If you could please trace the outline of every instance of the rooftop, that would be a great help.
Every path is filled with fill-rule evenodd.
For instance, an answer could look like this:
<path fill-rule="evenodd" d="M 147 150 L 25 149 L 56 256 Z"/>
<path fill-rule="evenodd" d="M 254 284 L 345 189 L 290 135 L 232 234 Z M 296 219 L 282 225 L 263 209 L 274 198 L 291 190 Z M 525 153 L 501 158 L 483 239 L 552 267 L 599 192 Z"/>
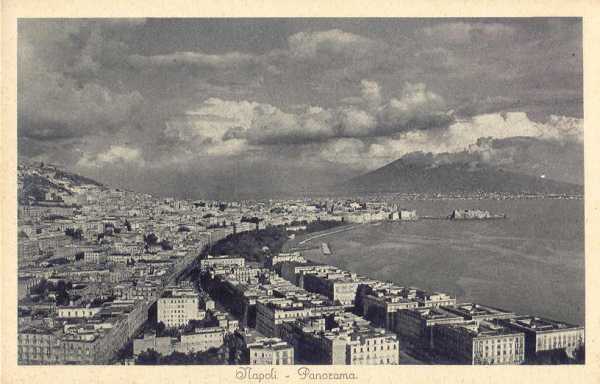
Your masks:
<path fill-rule="evenodd" d="M 453 313 L 459 314 L 459 315 L 473 318 L 476 317 L 481 317 L 497 315 L 510 315 L 514 313 L 512 312 L 501 309 L 478 304 L 468 303 L 464 303 L 451 306 L 447 306 L 441 307 L 444 309 Z"/>
<path fill-rule="evenodd" d="M 543 318 L 532 316 L 521 316 L 519 317 L 506 320 L 509 323 L 514 326 L 518 327 L 522 329 L 531 330 L 538 332 L 565 329 L 582 328 L 579 326 L 566 323 Z"/>
<path fill-rule="evenodd" d="M 445 319 L 452 318 L 462 318 L 462 316 L 445 310 L 441 308 L 416 308 L 408 310 L 413 312 L 418 313 L 421 318 L 427 320 Z"/>
<path fill-rule="evenodd" d="M 292 348 L 288 343 L 278 338 L 266 338 L 262 339 L 260 338 L 247 345 L 248 348 L 266 349 L 277 350 L 281 350 L 288 349 Z"/>
<path fill-rule="evenodd" d="M 469 321 L 469 322 L 457 324 L 445 325 L 441 325 L 438 327 L 446 327 L 455 329 L 461 332 L 467 333 L 473 337 L 490 337 L 506 335 L 513 334 L 520 334 L 519 332 L 506 327 L 496 322 L 480 321 Z"/>

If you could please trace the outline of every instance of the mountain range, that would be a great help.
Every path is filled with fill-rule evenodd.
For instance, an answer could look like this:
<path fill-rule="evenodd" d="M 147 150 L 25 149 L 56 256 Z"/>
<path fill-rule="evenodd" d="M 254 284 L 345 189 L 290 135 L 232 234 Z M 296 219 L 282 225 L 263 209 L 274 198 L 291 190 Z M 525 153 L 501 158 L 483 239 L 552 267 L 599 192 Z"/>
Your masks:
<path fill-rule="evenodd" d="M 437 164 L 402 158 L 382 167 L 334 185 L 322 185 L 320 190 L 311 192 L 318 195 L 324 194 L 399 193 L 444 194 L 501 193 L 514 194 L 554 194 L 583 195 L 584 186 L 516 172 L 492 166 L 470 163 L 459 163 Z M 63 191 L 69 194 L 74 186 L 90 185 L 102 188 L 107 188 L 94 180 L 74 173 L 63 171 L 52 165 L 34 165 L 19 163 L 19 201 L 24 202 L 28 200 L 44 200 L 46 192 L 54 190 Z M 297 195 L 299 191 L 289 193 L 289 196 Z M 312 194 L 305 190 L 302 194 Z"/>

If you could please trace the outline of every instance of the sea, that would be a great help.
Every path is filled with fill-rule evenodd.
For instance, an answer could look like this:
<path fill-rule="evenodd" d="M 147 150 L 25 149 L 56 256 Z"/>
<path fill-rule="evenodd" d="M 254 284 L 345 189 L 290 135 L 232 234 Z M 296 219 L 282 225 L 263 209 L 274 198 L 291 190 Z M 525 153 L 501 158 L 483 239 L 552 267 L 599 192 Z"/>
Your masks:
<path fill-rule="evenodd" d="M 484 304 L 524 314 L 540 316 L 584 326 L 585 315 L 584 200 L 526 199 L 520 200 L 421 200 L 396 202 L 404 209 L 416 209 L 419 216 L 447 216 L 455 209 L 483 209 L 495 214 L 507 214 L 505 219 L 459 221 L 424 219 L 413 222 L 385 222 L 375 225 L 359 225 L 354 229 L 313 240 L 314 246 L 326 241 L 331 251 L 331 255 L 324 255 L 318 248 L 305 254 L 312 260 L 325 262 L 370 277 L 394 282 L 403 286 L 413 286 L 432 291 L 446 292 L 457 297 L 458 301 Z"/>

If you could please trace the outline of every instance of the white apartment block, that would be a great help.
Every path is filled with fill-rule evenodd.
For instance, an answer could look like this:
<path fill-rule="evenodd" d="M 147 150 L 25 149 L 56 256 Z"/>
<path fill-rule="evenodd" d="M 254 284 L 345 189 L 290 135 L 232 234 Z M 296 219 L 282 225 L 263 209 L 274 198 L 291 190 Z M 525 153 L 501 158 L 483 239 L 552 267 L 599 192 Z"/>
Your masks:
<path fill-rule="evenodd" d="M 175 288 L 166 291 L 162 297 L 158 299 L 157 306 L 157 318 L 158 322 L 162 322 L 168 327 L 180 327 L 184 326 L 191 320 L 200 320 L 204 319 L 206 312 L 199 309 L 199 298 L 195 291 L 191 288 Z"/>

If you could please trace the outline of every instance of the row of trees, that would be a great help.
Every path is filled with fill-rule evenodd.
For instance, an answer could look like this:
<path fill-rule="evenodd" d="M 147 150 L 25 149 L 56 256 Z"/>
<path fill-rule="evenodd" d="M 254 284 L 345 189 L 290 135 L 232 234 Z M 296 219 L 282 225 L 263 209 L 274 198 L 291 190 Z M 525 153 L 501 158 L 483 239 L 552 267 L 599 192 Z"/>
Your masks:
<path fill-rule="evenodd" d="M 153 350 L 148 350 L 139 354 L 136 360 L 136 364 L 141 365 L 223 365 L 228 363 L 228 352 L 226 348 L 212 348 L 204 352 L 189 352 L 191 353 L 174 352 L 170 355 L 164 356 Z"/>
<path fill-rule="evenodd" d="M 585 364 L 585 347 L 584 345 L 577 348 L 574 352 L 572 356 L 567 355 L 566 350 L 554 350 L 538 352 L 535 357 L 531 358 L 526 361 L 526 364 L 533 365 L 548 365 L 571 364 Z"/>

